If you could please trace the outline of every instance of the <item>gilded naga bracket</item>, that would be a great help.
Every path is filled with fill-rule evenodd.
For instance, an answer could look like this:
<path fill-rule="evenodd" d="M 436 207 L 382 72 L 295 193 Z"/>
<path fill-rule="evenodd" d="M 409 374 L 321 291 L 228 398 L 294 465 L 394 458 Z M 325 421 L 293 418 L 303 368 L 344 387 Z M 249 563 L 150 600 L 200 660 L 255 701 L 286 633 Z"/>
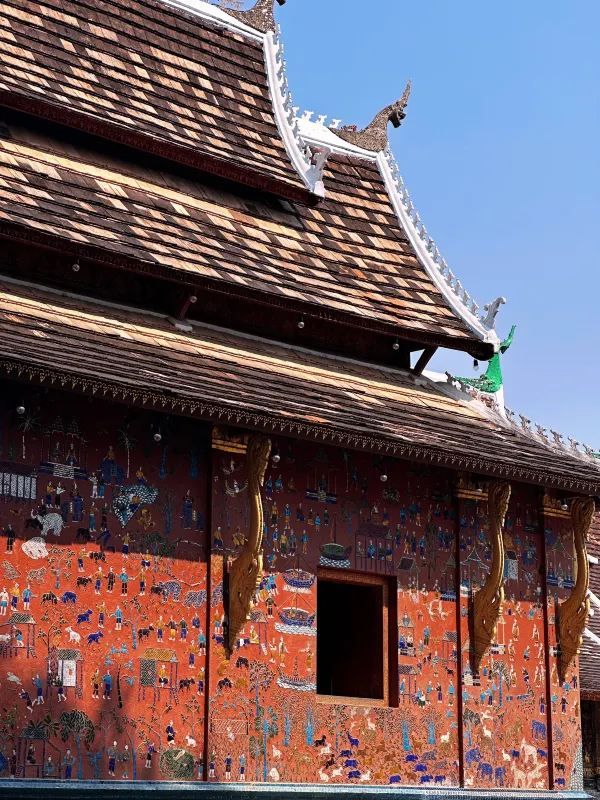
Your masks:
<path fill-rule="evenodd" d="M 263 33 L 274 30 L 276 26 L 273 10 L 274 0 L 258 0 L 252 9 L 245 11 L 239 11 L 226 9 L 229 14 L 247 25 Z M 286 0 L 276 0 L 281 7 L 285 4 Z"/>
<path fill-rule="evenodd" d="M 479 673 L 483 657 L 495 638 L 497 625 L 502 609 L 504 598 L 504 547 L 502 530 L 511 492 L 510 483 L 496 481 L 490 483 L 488 489 L 488 507 L 489 529 L 492 551 L 492 562 L 490 572 L 484 585 L 478 590 L 473 599 L 472 654 L 472 665 L 474 674 Z"/>
<path fill-rule="evenodd" d="M 411 90 L 411 82 L 409 80 L 401 98 L 394 103 L 387 106 L 378 113 L 367 127 L 361 130 L 356 130 L 355 126 L 348 126 L 332 129 L 337 136 L 352 144 L 365 149 L 377 152 L 385 150 L 388 144 L 387 126 L 389 122 L 397 129 L 406 116 L 406 108 Z"/>
<path fill-rule="evenodd" d="M 271 449 L 271 440 L 261 435 L 252 435 L 248 442 L 246 454 L 246 465 L 250 511 L 250 524 L 247 539 L 242 551 L 229 568 L 228 638 L 229 652 L 233 651 L 236 639 L 249 614 L 252 599 L 261 579 L 263 564 L 262 555 L 263 527 L 264 523 L 261 490 Z"/>
<path fill-rule="evenodd" d="M 558 608 L 557 642 L 559 649 L 558 675 L 562 684 L 566 679 L 567 673 L 579 651 L 583 634 L 587 621 L 589 610 L 588 588 L 589 584 L 589 567 L 586 546 L 586 540 L 595 509 L 594 499 L 590 498 L 575 498 L 571 506 L 571 513 L 577 569 L 577 578 L 570 596 Z"/>

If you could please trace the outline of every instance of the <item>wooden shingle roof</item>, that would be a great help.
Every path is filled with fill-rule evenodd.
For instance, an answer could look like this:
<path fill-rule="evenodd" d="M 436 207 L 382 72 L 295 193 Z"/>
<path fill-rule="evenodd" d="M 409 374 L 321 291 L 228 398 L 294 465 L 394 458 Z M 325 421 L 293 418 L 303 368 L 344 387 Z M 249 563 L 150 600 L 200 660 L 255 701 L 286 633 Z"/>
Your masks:
<path fill-rule="evenodd" d="M 115 263 L 129 259 L 164 272 L 223 284 L 276 299 L 276 304 L 307 303 L 321 315 L 331 312 L 366 321 L 380 333 L 396 335 L 420 346 L 448 346 L 490 358 L 499 338 L 438 253 L 384 154 L 353 149 L 329 130 L 327 142 L 305 136 L 291 105 L 277 31 L 258 31 L 203 0 L 6 0 L 0 10 L 0 108 L 21 112 L 54 124 L 56 140 L 41 146 L 21 140 L 21 154 L 3 141 L 7 193 L 19 196 L 10 214 L 4 209 L 3 220 L 61 248 L 68 241 L 93 257 L 107 250 Z M 58 130 L 67 128 L 124 145 L 121 164 L 100 153 L 66 151 Z M 164 160 L 154 171 L 137 168 L 130 147 Z M 209 173 L 227 181 L 232 191 L 213 192 L 201 183 Z M 191 167 L 188 182 L 175 177 L 174 162 Z M 6 176 L 6 163 L 18 158 L 22 168 Z M 251 203 L 241 185 L 255 189 Z"/>
<path fill-rule="evenodd" d="M 600 469 L 594 464 L 555 450 L 524 434 L 485 410 L 480 404 L 412 373 L 322 354 L 197 323 L 189 334 L 179 331 L 165 318 L 74 297 L 2 279 L 0 283 L 0 371 L 11 376 L 52 383 L 86 392 L 105 392 L 128 402 L 164 407 L 204 419 L 331 442 L 341 445 L 523 481 L 595 494 L 600 488 Z"/>
<path fill-rule="evenodd" d="M 263 41 L 198 16 L 159 0 L 5 0 L 0 10 L 0 104 L 28 112 L 129 145 L 253 185 L 303 198 L 309 194 L 290 160 L 275 119 L 266 68 Z"/>
<path fill-rule="evenodd" d="M 326 171 L 327 195 L 318 208 L 249 198 L 190 179 L 107 156 L 10 124 L 4 137 L 0 134 L 0 235 L 37 242 L 102 262 L 138 266 L 147 272 L 201 285 L 228 286 L 235 292 L 315 306 L 325 313 L 337 313 L 365 324 L 427 342 L 468 349 L 473 337 L 465 323 L 450 309 L 440 291 L 421 266 L 396 218 L 376 164 L 340 154 L 330 157 Z"/>

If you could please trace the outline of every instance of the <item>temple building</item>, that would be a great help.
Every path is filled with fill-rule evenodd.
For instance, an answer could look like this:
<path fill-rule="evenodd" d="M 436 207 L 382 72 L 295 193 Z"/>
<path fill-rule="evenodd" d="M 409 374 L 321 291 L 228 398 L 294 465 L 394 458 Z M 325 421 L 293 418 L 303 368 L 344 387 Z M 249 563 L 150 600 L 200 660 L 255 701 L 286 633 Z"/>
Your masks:
<path fill-rule="evenodd" d="M 582 703 L 598 699 L 579 665 L 580 641 L 600 642 L 595 616 L 588 619 L 588 536 L 600 487 L 600 463 L 592 453 L 505 410 L 500 363 L 515 334 L 495 330 L 503 297 L 478 306 L 443 258 L 411 201 L 388 141 L 388 126 L 402 124 L 411 86 L 362 129 L 298 113 L 291 98 L 273 0 L 228 9 L 199 0 L 4 0 L 0 14 L 0 796 L 34 796 L 41 786 L 56 798 L 120 791 L 170 796 L 193 789 L 226 796 L 252 782 L 252 794 L 423 796 L 435 788 L 442 796 L 491 794 L 582 797 L 584 770 L 591 771 L 589 746 L 582 752 Z M 488 365 L 478 380 L 429 373 L 428 363 L 439 348 L 461 351 Z M 599 716 L 586 704 L 583 720 L 588 729 Z"/>

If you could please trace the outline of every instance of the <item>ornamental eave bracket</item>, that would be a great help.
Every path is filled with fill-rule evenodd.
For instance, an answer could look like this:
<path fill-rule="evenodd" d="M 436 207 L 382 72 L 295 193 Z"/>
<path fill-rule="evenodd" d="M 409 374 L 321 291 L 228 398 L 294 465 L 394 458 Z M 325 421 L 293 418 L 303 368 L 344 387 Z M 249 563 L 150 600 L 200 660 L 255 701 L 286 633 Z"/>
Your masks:
<path fill-rule="evenodd" d="M 472 635 L 472 645 L 471 649 L 473 674 L 479 673 L 482 659 L 494 640 L 504 598 L 504 547 L 502 530 L 511 492 L 510 483 L 496 481 L 490 483 L 488 489 L 488 503 L 489 533 L 492 551 L 492 562 L 489 574 L 485 583 L 475 594 L 473 600 Z"/>
<path fill-rule="evenodd" d="M 250 520 L 247 540 L 240 554 L 230 565 L 228 575 L 228 637 L 227 641 L 229 652 L 233 652 L 239 633 L 248 618 L 253 598 L 262 577 L 263 565 L 262 552 L 264 519 L 261 493 L 271 448 L 271 440 L 261 435 L 252 435 L 248 441 L 246 455 L 246 464 L 248 491 L 250 506 Z"/>
<path fill-rule="evenodd" d="M 570 596 L 558 607 L 557 622 L 557 639 L 559 655 L 558 666 L 559 682 L 564 683 L 567 678 L 567 674 L 579 652 L 589 613 L 589 600 L 588 596 L 589 580 L 589 564 L 587 555 L 586 540 L 593 518 L 595 507 L 593 498 L 579 498 L 573 500 L 571 506 L 571 515 L 577 571 L 577 578 Z"/>

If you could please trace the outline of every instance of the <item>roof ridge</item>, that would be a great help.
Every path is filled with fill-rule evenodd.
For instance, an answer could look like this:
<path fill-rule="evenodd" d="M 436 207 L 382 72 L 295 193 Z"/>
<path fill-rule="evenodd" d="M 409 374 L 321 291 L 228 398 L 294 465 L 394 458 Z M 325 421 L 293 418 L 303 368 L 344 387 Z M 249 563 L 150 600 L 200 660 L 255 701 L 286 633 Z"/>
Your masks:
<path fill-rule="evenodd" d="M 421 264 L 457 316 L 462 319 L 474 334 L 482 341 L 493 345 L 495 350 L 499 348 L 500 341 L 495 329 L 495 320 L 500 306 L 506 302 L 505 297 L 499 297 L 484 306 L 485 314 L 479 312 L 480 307 L 466 290 L 446 262 L 421 219 L 411 199 L 390 146 L 378 154 L 377 159 L 389 195 L 401 225 L 415 250 Z"/>
<path fill-rule="evenodd" d="M 572 437 L 567 437 L 569 444 L 566 443 L 563 434 L 534 422 L 525 416 L 505 406 L 506 418 L 508 424 L 532 438 L 543 442 L 554 450 L 559 452 L 566 453 L 583 461 L 595 463 L 600 470 L 600 452 L 587 445 L 576 440 Z M 552 435 L 552 439 L 548 436 L 548 432 Z M 533 423 L 535 430 L 531 427 Z M 583 451 L 578 449 L 582 447 Z"/>
<path fill-rule="evenodd" d="M 264 35 L 264 54 L 268 81 L 276 122 L 289 157 L 308 189 L 320 198 L 324 196 L 323 172 L 330 149 L 325 147 L 313 148 L 301 137 L 298 123 L 293 106 L 292 97 L 287 78 L 287 66 L 284 55 L 280 26 L 276 25 L 275 30 L 268 30 Z"/>

